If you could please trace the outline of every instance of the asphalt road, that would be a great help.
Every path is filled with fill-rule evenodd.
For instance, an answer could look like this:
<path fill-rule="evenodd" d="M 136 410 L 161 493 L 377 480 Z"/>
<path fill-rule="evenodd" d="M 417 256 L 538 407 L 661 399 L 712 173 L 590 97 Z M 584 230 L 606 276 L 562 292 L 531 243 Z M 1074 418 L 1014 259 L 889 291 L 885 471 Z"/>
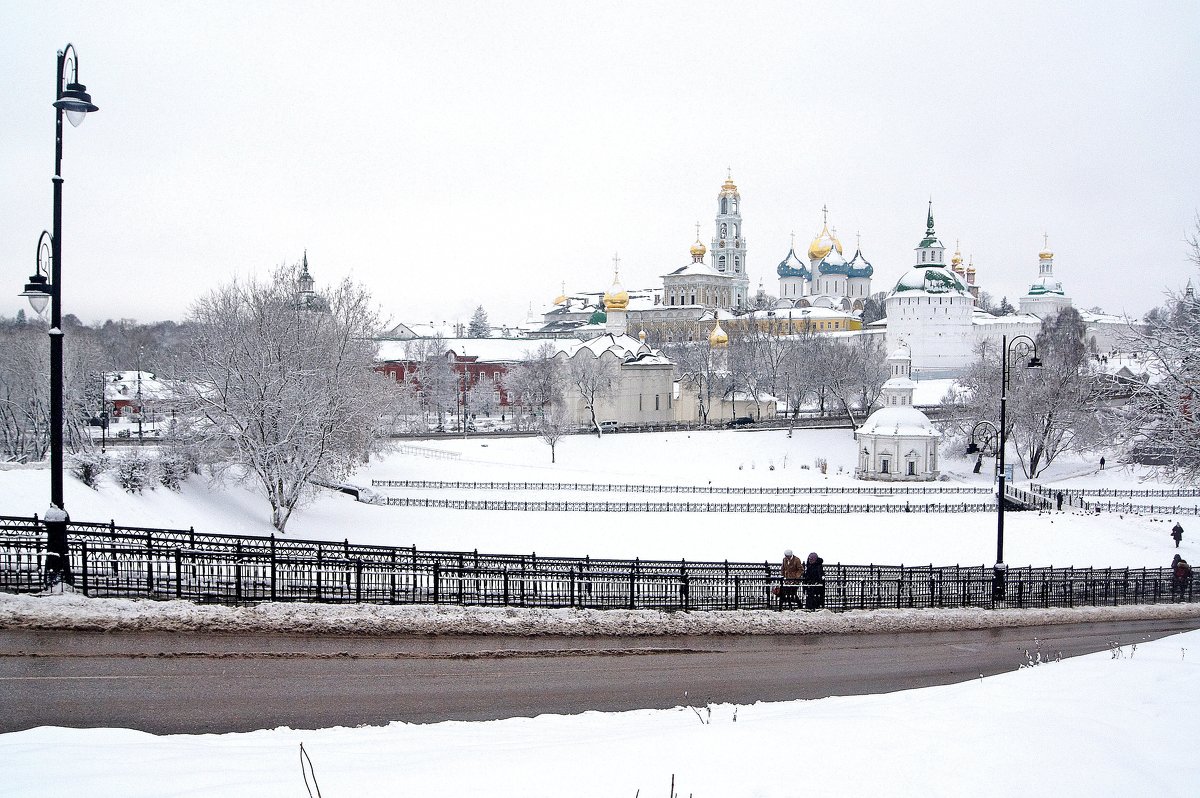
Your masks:
<path fill-rule="evenodd" d="M 1112 641 L 1126 645 L 1200 627 L 1200 618 L 926 633 L 788 636 L 702 636 L 634 638 L 498 637 L 328 637 L 0 630 L 0 733 L 46 725 L 132 728 L 157 733 L 217 733 L 277 727 L 314 728 L 407 721 L 479 720 L 592 710 L 613 711 L 725 702 L 744 703 L 884 692 L 956 682 L 1016 669 L 1037 645 L 1045 658 L 1107 650 Z"/>

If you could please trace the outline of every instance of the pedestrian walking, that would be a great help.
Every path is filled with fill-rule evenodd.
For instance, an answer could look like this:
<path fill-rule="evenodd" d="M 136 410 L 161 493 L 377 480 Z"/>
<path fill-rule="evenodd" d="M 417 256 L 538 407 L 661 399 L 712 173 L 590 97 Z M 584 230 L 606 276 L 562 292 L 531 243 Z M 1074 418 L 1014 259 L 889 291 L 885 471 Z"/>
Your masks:
<path fill-rule="evenodd" d="M 1063 501 L 1064 497 L 1062 491 L 1058 491 L 1056 495 L 1057 510 L 1061 512 L 1063 505 Z"/>
<path fill-rule="evenodd" d="M 1099 468 L 1100 470 L 1104 470 L 1105 466 L 1105 458 L 1102 456 L 1099 461 Z"/>
<path fill-rule="evenodd" d="M 803 581 L 805 586 L 805 606 L 807 610 L 821 609 L 824 604 L 824 582 L 823 559 L 812 551 L 805 562 Z"/>
<path fill-rule="evenodd" d="M 804 572 L 804 563 L 788 548 L 784 553 L 781 567 L 783 582 L 780 592 L 781 608 L 790 604 L 798 606 L 797 596 L 798 586 L 801 582 Z"/>
<path fill-rule="evenodd" d="M 1175 541 L 1175 547 L 1179 548 L 1183 535 L 1183 529 L 1180 523 L 1176 522 L 1171 531 L 1171 536 Z"/>

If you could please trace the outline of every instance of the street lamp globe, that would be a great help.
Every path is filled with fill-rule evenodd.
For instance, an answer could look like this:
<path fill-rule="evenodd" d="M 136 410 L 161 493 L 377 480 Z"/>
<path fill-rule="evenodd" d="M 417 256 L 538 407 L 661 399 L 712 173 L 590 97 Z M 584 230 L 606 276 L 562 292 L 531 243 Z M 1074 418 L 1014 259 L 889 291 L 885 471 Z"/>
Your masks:
<path fill-rule="evenodd" d="M 86 90 L 86 86 L 76 82 L 71 82 L 66 84 L 57 101 L 53 103 L 55 107 L 65 112 L 68 120 L 74 128 L 82 124 L 87 114 L 99 110 L 92 102 L 90 94 Z"/>
<path fill-rule="evenodd" d="M 51 297 L 49 285 L 45 275 L 40 273 L 30 276 L 29 280 L 20 296 L 27 298 L 33 310 L 40 318 L 43 314 Z"/>

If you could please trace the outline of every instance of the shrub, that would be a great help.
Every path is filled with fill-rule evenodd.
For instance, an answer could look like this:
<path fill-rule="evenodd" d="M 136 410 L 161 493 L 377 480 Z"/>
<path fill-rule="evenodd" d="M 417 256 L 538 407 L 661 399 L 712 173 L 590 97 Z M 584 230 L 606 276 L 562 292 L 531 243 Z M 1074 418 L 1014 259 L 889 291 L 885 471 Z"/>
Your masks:
<path fill-rule="evenodd" d="M 129 493 L 139 493 L 148 485 L 153 488 L 151 484 L 154 470 L 153 463 L 140 451 L 130 451 L 116 460 L 114 467 L 114 476 L 119 485 Z"/>
<path fill-rule="evenodd" d="M 99 478 L 110 466 L 111 462 L 109 457 L 105 454 L 92 451 L 85 451 L 73 455 L 70 460 L 70 472 L 88 487 L 96 489 Z"/>
<path fill-rule="evenodd" d="M 179 491 L 182 484 L 197 467 L 193 460 L 181 449 L 172 449 L 163 452 L 157 460 L 157 473 L 159 481 L 164 487 L 174 491 Z"/>

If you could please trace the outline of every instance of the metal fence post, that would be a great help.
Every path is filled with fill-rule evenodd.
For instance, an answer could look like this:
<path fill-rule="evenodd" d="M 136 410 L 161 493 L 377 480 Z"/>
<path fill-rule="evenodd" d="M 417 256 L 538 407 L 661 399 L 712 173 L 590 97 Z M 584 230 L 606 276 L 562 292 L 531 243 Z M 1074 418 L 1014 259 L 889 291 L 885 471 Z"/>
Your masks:
<path fill-rule="evenodd" d="M 182 556 L 181 549 L 177 547 L 174 552 L 176 583 L 175 595 L 177 599 L 182 598 Z"/>
<path fill-rule="evenodd" d="M 86 541 L 82 541 L 80 546 L 81 558 L 81 583 L 83 595 L 86 596 L 89 594 L 89 570 L 88 545 Z"/>
<path fill-rule="evenodd" d="M 355 564 L 355 599 L 356 603 L 362 603 L 362 579 L 363 563 L 361 559 L 356 559 Z"/>
<path fill-rule="evenodd" d="M 277 570 L 276 547 L 276 538 L 273 532 L 270 537 L 270 600 L 274 603 L 277 599 Z"/>

